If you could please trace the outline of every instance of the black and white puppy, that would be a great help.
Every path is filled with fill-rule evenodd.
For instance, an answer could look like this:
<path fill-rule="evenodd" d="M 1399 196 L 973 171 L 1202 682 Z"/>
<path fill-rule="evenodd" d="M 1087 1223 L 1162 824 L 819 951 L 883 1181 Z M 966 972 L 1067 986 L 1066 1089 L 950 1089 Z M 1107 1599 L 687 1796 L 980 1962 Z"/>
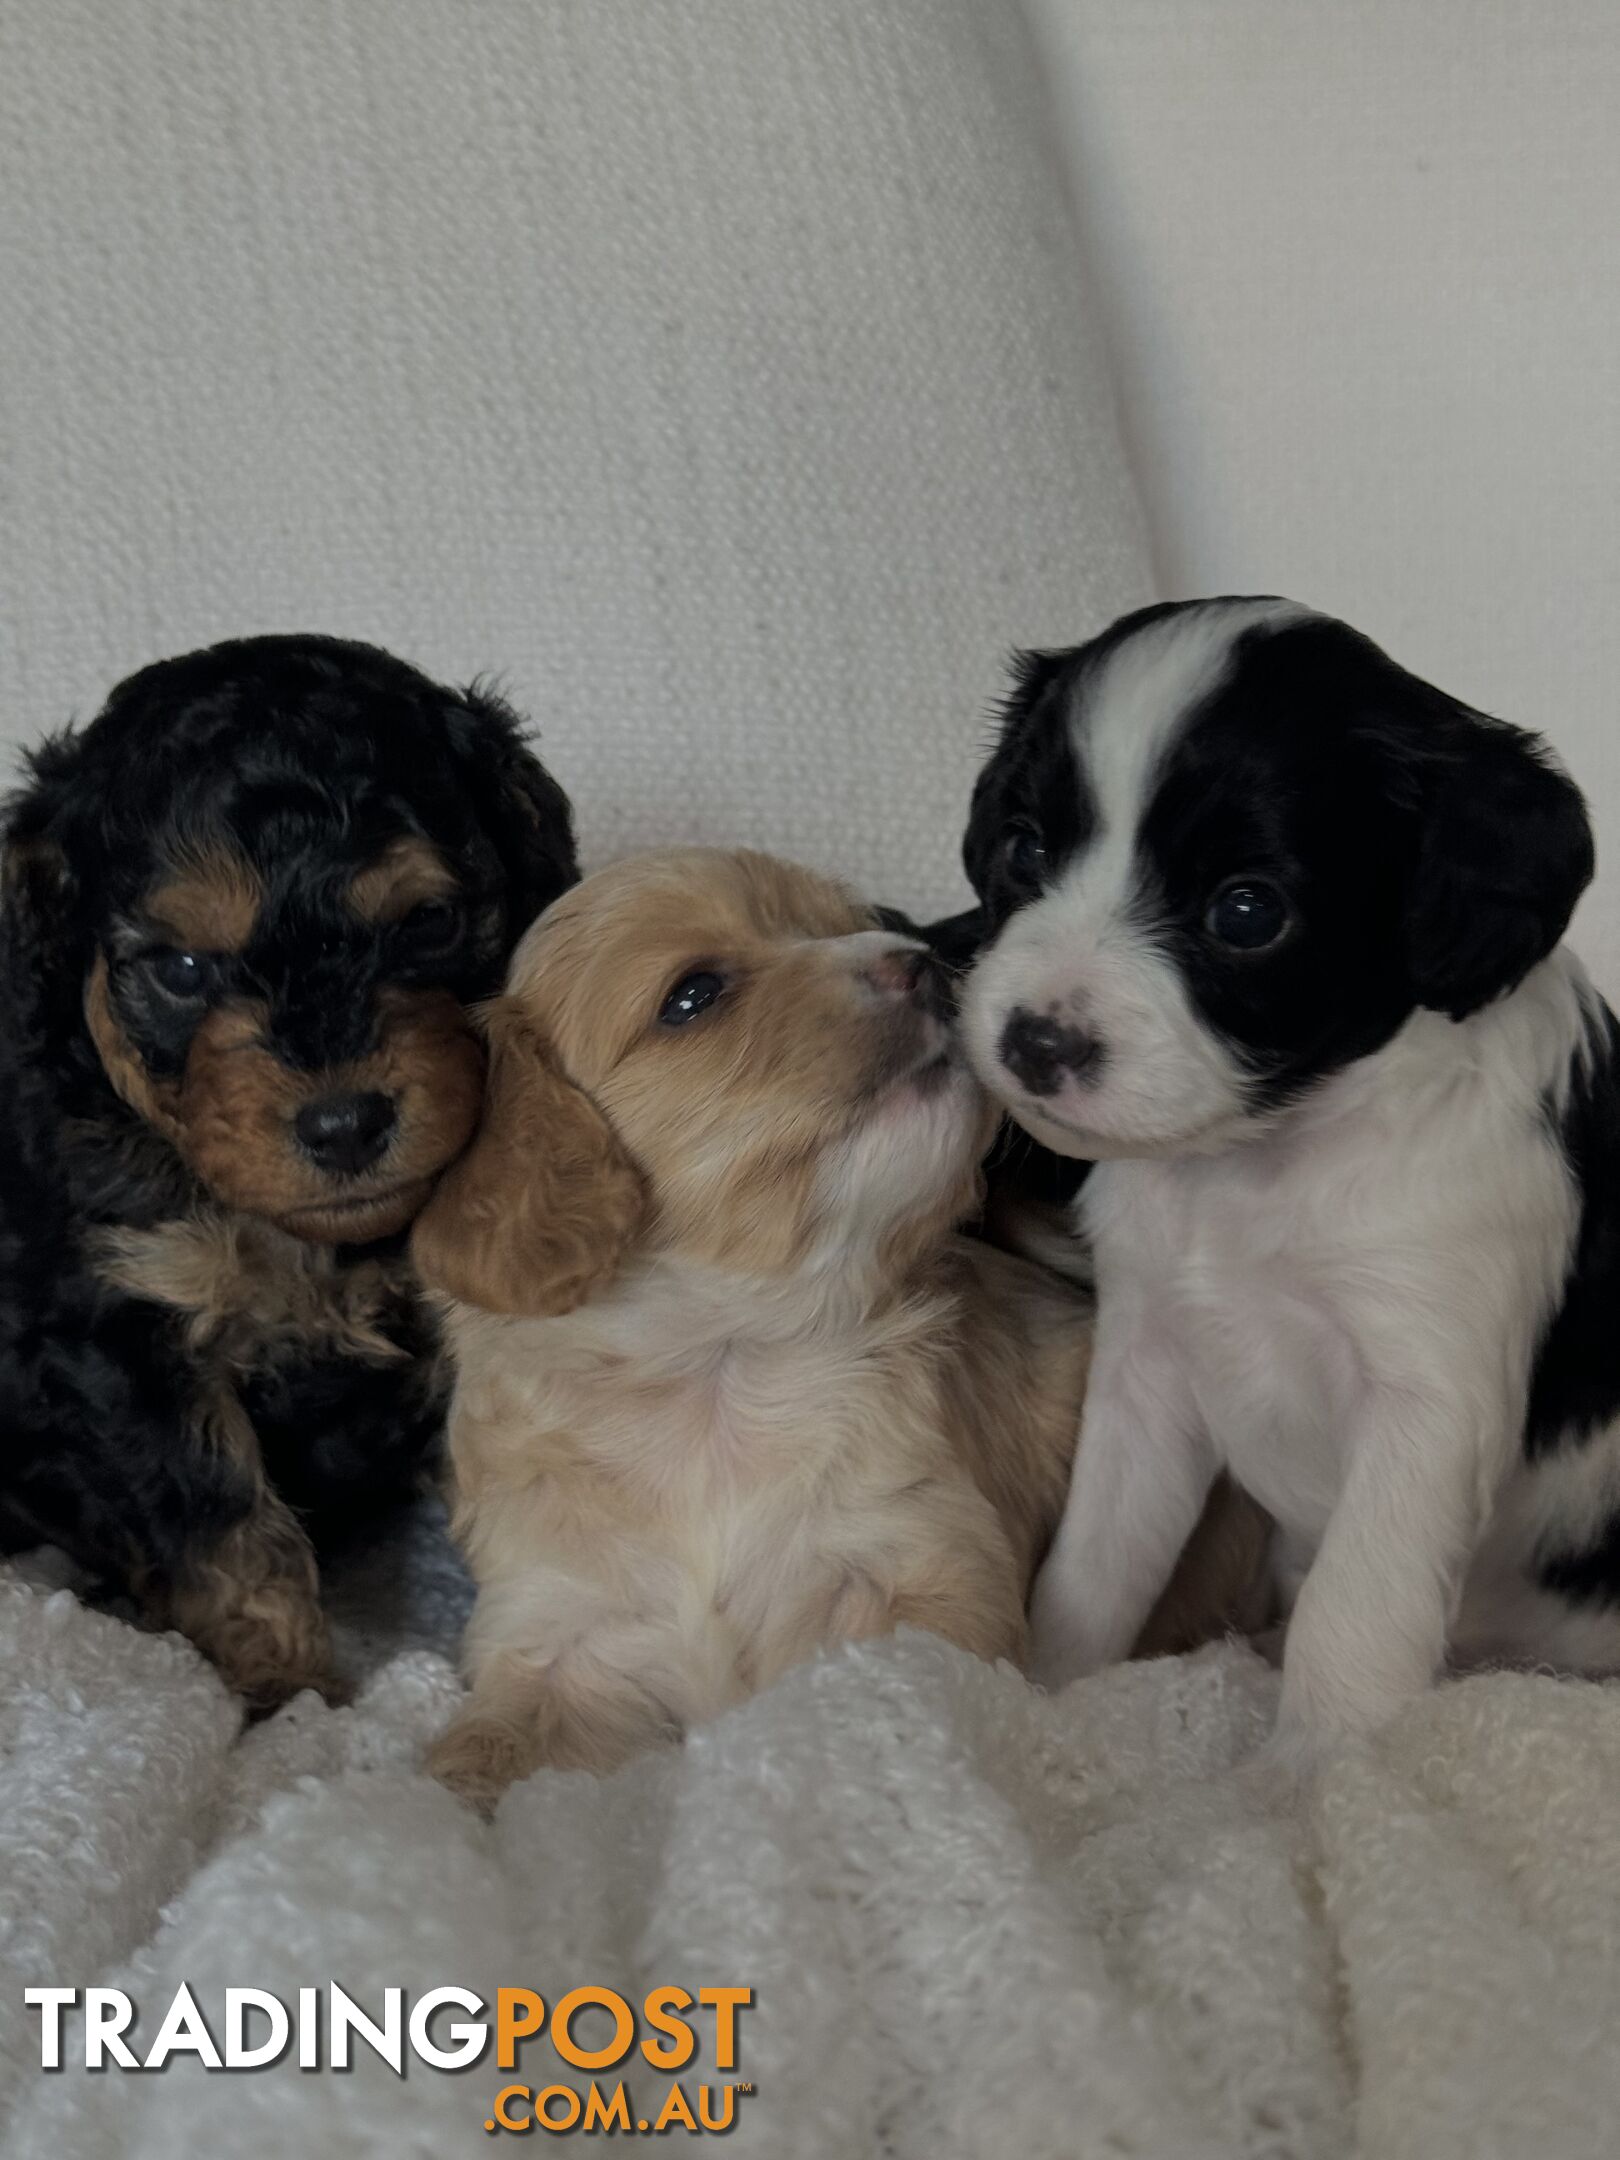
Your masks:
<path fill-rule="evenodd" d="M 1594 862 L 1583 800 L 1536 737 L 1470 710 L 1409 675 L 1348 626 L 1276 599 L 1225 599 L 1145 609 L 1078 650 L 1027 657 L 974 800 L 964 857 L 984 908 L 984 947 L 964 988 L 964 1032 L 975 1069 L 1033 1136 L 1064 1155 L 1097 1160 L 1076 1205 L 1094 1247 L 1100 1302 L 1098 1347 L 1067 1515 L 1036 1592 L 1037 1672 L 1055 1685 L 1126 1655 L 1223 1465 L 1276 1517 L 1279 1586 L 1294 1602 L 1285 1655 L 1279 1753 L 1308 1760 L 1324 1740 L 1373 1728 L 1452 1657 L 1620 1670 L 1620 1072 L 1615 1021 L 1560 938 Z"/>

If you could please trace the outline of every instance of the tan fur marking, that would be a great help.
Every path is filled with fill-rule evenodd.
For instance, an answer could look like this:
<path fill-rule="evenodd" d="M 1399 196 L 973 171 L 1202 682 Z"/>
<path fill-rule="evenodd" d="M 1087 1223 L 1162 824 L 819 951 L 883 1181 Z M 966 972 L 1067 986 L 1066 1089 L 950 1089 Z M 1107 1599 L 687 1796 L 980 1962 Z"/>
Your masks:
<path fill-rule="evenodd" d="M 339 1266 L 330 1248 L 303 1241 L 251 1217 L 210 1213 L 171 1221 L 151 1229 L 113 1229 L 100 1237 L 101 1274 L 108 1283 L 185 1315 L 187 1344 L 195 1358 L 208 1353 L 221 1374 L 245 1370 L 261 1361 L 266 1350 L 293 1345 L 306 1352 L 389 1364 L 407 1355 L 383 1330 L 387 1309 L 399 1295 L 399 1270 L 377 1260 Z"/>
<path fill-rule="evenodd" d="M 279 1222 L 292 1234 L 320 1243 L 361 1242 L 399 1230 L 415 1216 L 438 1173 L 472 1138 L 483 1097 L 483 1053 L 459 1002 L 447 991 L 394 991 L 381 1002 L 379 1047 L 373 1055 L 318 1074 L 293 1072 L 262 1044 L 263 1011 L 251 1003 L 235 1002 L 208 1013 L 196 1033 L 182 1077 L 155 1081 L 117 1023 L 108 994 L 106 961 L 98 955 L 85 993 L 86 1022 L 111 1082 L 124 1101 L 169 1138 L 215 1196 L 230 1207 Z M 291 1122 L 300 1106 L 320 1095 L 347 1088 L 388 1092 L 398 1105 L 398 1137 L 374 1172 L 337 1190 L 298 1147 Z"/>
<path fill-rule="evenodd" d="M 253 866 L 222 844 L 214 843 L 178 858 L 165 881 L 146 897 L 143 910 L 155 927 L 182 949 L 213 952 L 241 952 L 251 939 L 264 898 L 263 881 Z"/>
<path fill-rule="evenodd" d="M 257 1438 L 244 1409 L 227 1388 L 205 1389 L 194 1412 L 194 1440 L 227 1456 L 258 1487 L 251 1512 L 205 1553 L 195 1557 L 181 1580 L 148 1597 L 148 1617 L 182 1632 L 216 1664 L 227 1684 L 257 1710 L 272 1709 L 306 1687 L 328 1694 L 332 1688 L 329 1638 L 319 1601 L 317 1568 L 311 1544 L 289 1508 L 264 1482 Z"/>
<path fill-rule="evenodd" d="M 363 1242 L 389 1235 L 413 1220 L 439 1172 L 467 1145 L 476 1127 L 483 1096 L 484 1054 L 463 1007 L 448 990 L 385 991 L 379 1005 L 379 1045 L 373 1055 L 317 1073 L 293 1072 L 263 1044 L 263 1006 L 242 999 L 209 1011 L 197 1030 L 181 1077 L 159 1080 L 150 1073 L 113 1013 L 105 955 L 96 955 L 83 998 L 86 1024 L 112 1086 L 127 1104 L 171 1141 L 214 1195 L 226 1205 L 279 1223 L 292 1234 L 319 1243 Z M 341 1089 L 378 1090 L 394 1097 L 398 1114 L 397 1138 L 374 1171 L 337 1189 L 299 1149 L 291 1122 L 303 1103 Z"/>
<path fill-rule="evenodd" d="M 453 897 L 458 889 L 456 878 L 436 848 L 420 836 L 405 836 L 394 840 L 375 861 L 358 872 L 350 883 L 347 896 L 350 907 L 364 921 L 390 924 L 403 919 L 415 907 L 428 901 Z"/>
<path fill-rule="evenodd" d="M 272 1495 L 250 1521 L 232 1530 L 195 1570 L 191 1578 L 169 1592 L 166 1621 L 185 1635 L 218 1667 L 225 1682 L 255 1710 L 271 1710 L 306 1688 L 331 1697 L 334 1692 L 329 1635 L 319 1601 L 315 1563 L 296 1521 Z"/>
<path fill-rule="evenodd" d="M 192 1444 L 224 1455 L 254 1487 L 253 1511 L 176 1584 L 149 1593 L 152 1617 L 191 1636 L 255 1708 L 270 1708 L 307 1685 L 330 1695 L 329 1653 L 313 1555 L 297 1519 L 265 1482 L 257 1435 L 235 1390 L 244 1374 L 277 1349 L 392 1364 L 407 1354 L 382 1331 L 387 1310 L 415 1288 L 404 1260 L 370 1261 L 339 1268 L 332 1253 L 253 1219 L 210 1213 L 145 1230 L 111 1229 L 99 1239 L 99 1269 L 105 1281 L 181 1314 L 199 1389 L 191 1421 Z"/>
<path fill-rule="evenodd" d="M 97 953 L 85 988 L 84 1005 L 85 1022 L 107 1077 L 121 1100 L 178 1146 L 181 1138 L 180 1085 L 175 1081 L 158 1081 L 151 1075 L 115 1017 L 110 1000 L 106 955 Z"/>

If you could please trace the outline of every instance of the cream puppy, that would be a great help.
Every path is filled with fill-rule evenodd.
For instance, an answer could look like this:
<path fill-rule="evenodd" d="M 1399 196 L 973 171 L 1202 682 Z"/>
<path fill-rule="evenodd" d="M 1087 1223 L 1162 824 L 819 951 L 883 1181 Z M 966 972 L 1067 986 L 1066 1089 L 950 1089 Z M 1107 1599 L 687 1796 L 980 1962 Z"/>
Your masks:
<path fill-rule="evenodd" d="M 524 939 L 490 1023 L 491 1077 L 481 1134 L 419 1219 L 414 1250 L 426 1282 L 443 1293 L 459 1375 L 451 1419 L 457 1529 L 479 1587 L 465 1652 L 472 1697 L 433 1757 L 441 1779 L 480 1803 L 540 1763 L 605 1770 L 736 1703 L 823 1644 L 921 1625 L 988 1659 L 1022 1655 L 1026 1588 L 1061 1510 L 1090 1350 L 1090 1306 L 1071 1286 L 951 1229 L 972 1210 L 992 1112 L 953 1052 L 936 964 L 831 883 L 763 856 L 692 850 L 645 857 L 602 871 L 556 902 Z M 1241 1527 L 1202 1555 L 1159 1624 L 1165 1640 L 1199 1632 L 1255 1557 Z"/>

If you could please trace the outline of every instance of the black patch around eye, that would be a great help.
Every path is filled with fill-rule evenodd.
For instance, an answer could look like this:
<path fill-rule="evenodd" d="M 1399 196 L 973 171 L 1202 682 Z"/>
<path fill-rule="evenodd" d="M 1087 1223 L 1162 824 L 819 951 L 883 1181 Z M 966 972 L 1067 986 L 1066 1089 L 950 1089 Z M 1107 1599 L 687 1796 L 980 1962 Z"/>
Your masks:
<path fill-rule="evenodd" d="M 1205 927 L 1212 938 L 1231 951 L 1254 954 L 1277 947 L 1293 925 L 1294 915 L 1284 894 L 1270 881 L 1253 877 L 1242 877 L 1229 881 L 1213 897 L 1205 913 Z"/>
<path fill-rule="evenodd" d="M 1406 944 L 1414 819 L 1401 774 L 1363 735 L 1364 716 L 1387 691 L 1385 664 L 1367 663 L 1351 633 L 1311 621 L 1241 635 L 1215 688 L 1193 709 L 1160 768 L 1136 835 L 1137 910 L 1166 958 L 1179 972 L 1193 1008 L 1244 1070 L 1253 1108 L 1277 1107 L 1386 1042 L 1413 1009 Z M 1279 936 L 1270 892 L 1285 896 L 1289 920 Z"/>
<path fill-rule="evenodd" d="M 1004 877 L 1015 890 L 1034 891 L 1040 884 L 1048 863 L 1048 851 L 1044 838 L 1033 822 L 1021 819 L 1008 828 L 1001 843 L 1001 861 Z"/>
<path fill-rule="evenodd" d="M 666 996 L 658 1016 L 660 1025 L 671 1028 L 682 1027 L 713 1006 L 724 993 L 726 986 L 724 978 L 712 970 L 697 970 L 681 979 Z"/>
<path fill-rule="evenodd" d="M 1088 843 L 1096 827 L 1095 805 L 1075 752 L 1072 717 L 1085 672 L 1084 648 L 1070 653 L 1026 656 L 1017 668 L 1014 692 L 1003 710 L 998 745 L 976 784 L 963 851 L 965 869 L 985 909 L 987 928 L 993 932 L 1012 912 L 1036 898 L 1066 863 Z"/>

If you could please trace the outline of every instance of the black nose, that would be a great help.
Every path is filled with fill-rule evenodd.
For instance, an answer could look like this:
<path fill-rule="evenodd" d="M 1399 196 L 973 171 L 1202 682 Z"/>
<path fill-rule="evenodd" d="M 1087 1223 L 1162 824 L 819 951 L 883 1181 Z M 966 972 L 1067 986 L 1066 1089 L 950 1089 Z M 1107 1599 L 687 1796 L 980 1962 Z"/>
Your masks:
<path fill-rule="evenodd" d="M 302 1148 L 325 1172 L 354 1175 L 366 1169 L 384 1153 L 397 1123 L 397 1106 L 392 1096 L 376 1091 L 338 1093 L 322 1097 L 302 1107 L 294 1118 L 294 1130 Z"/>
<path fill-rule="evenodd" d="M 1022 1008 L 1015 1008 L 1005 1024 L 999 1043 L 999 1058 L 1027 1092 L 1039 1098 L 1056 1094 L 1066 1076 L 1076 1075 L 1099 1059 L 1101 1046 L 1095 1038 L 1048 1015 L 1039 1015 Z"/>

